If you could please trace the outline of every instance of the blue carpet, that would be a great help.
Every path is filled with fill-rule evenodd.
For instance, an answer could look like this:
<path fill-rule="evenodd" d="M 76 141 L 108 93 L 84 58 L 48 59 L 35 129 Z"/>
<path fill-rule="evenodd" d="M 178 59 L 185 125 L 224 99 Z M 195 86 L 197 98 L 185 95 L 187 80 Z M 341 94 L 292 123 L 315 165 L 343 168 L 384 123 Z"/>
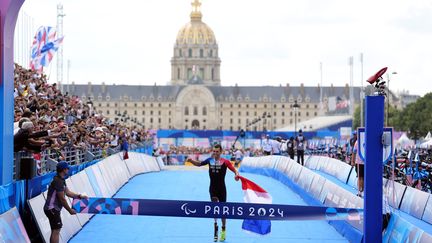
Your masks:
<path fill-rule="evenodd" d="M 119 242 L 184 243 L 190 243 L 213 242 L 213 219 L 178 218 L 164 217 L 140 216 L 96 215 L 70 242 Z M 125 198 L 168 199 L 181 200 L 209 200 L 208 186 L 209 186 L 208 171 L 165 171 L 157 173 L 143 174 L 134 178 L 117 193 L 116 197 Z M 242 220 L 227 220 L 227 243 L 267 242 L 271 243 L 294 242 L 349 242 L 334 230 L 326 221 L 272 221 L 272 234 L 265 236 L 256 236 L 242 231 L 241 226 Z M 282 183 L 265 176 L 244 173 L 242 175 L 250 179 L 268 191 L 273 196 L 273 203 L 282 204 L 307 205 L 301 198 Z M 243 202 L 240 183 L 235 181 L 231 172 L 227 172 L 226 182 L 228 193 L 228 202 Z"/>

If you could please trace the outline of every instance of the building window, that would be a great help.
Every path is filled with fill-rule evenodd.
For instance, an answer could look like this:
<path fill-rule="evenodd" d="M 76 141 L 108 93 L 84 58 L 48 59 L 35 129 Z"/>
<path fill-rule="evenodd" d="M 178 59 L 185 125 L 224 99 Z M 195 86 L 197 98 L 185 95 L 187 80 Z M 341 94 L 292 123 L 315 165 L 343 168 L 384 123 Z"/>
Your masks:
<path fill-rule="evenodd" d="M 153 118 L 150 118 L 150 123 L 153 123 Z"/>
<path fill-rule="evenodd" d="M 192 72 L 192 68 L 189 68 L 187 69 L 188 73 L 187 72 L 188 76 L 187 74 L 188 79 L 191 79 L 193 74 Z"/>
<path fill-rule="evenodd" d="M 299 110 L 298 115 L 299 116 L 301 116 L 301 112 Z"/>
<path fill-rule="evenodd" d="M 204 57 L 204 53 L 203 49 L 200 49 L 200 58 L 203 58 Z"/>
<path fill-rule="evenodd" d="M 241 123 L 241 119 L 239 117 L 238 121 L 239 125 Z"/>
<path fill-rule="evenodd" d="M 264 104 L 264 108 L 267 108 L 267 104 Z"/>
<path fill-rule="evenodd" d="M 314 112 L 314 116 L 317 116 L 317 112 Z"/>
<path fill-rule="evenodd" d="M 285 120 L 283 118 L 281 121 L 282 126 L 285 122 Z"/>
<path fill-rule="evenodd" d="M 137 107 L 137 103 L 134 103 L 134 107 Z"/>
<path fill-rule="evenodd" d="M 161 115 L 161 111 L 158 111 L 158 115 L 160 116 Z"/>
<path fill-rule="evenodd" d="M 153 103 L 152 104 L 151 102 L 150 107 L 153 107 Z"/>
<path fill-rule="evenodd" d="M 108 103 L 107 102 L 106 107 L 110 107 L 110 103 Z"/>
<path fill-rule="evenodd" d="M 306 112 L 306 116 L 308 117 L 309 116 L 309 112 Z"/>
<path fill-rule="evenodd" d="M 171 116 L 171 111 L 167 112 L 169 113 L 169 116 Z"/>
<path fill-rule="evenodd" d="M 233 116 L 233 112 L 231 110 L 230 115 Z"/>
<path fill-rule="evenodd" d="M 230 124 L 234 123 L 233 122 L 233 119 L 231 117 L 230 119 Z"/>
<path fill-rule="evenodd" d="M 223 108 L 223 104 L 220 104 L 220 108 Z"/>
<path fill-rule="evenodd" d="M 137 115 L 137 110 L 135 110 L 134 113 L 134 115 Z"/>
<path fill-rule="evenodd" d="M 233 108 L 233 104 L 230 104 L 230 108 Z"/>
<path fill-rule="evenodd" d="M 145 107 L 145 103 L 144 104 L 143 102 L 142 107 Z"/>
<path fill-rule="evenodd" d="M 233 130 L 233 126 L 230 126 L 230 130 L 232 131 Z"/>
<path fill-rule="evenodd" d="M 282 116 L 285 116 L 285 112 L 283 110 L 281 113 Z"/>
<path fill-rule="evenodd" d="M 126 104 L 125 102 L 124 107 L 127 107 L 127 103 Z"/>
<path fill-rule="evenodd" d="M 277 108 L 277 106 L 278 105 L 274 104 L 274 108 Z"/>
<path fill-rule="evenodd" d="M 309 104 L 307 104 L 306 106 L 307 110 L 309 108 Z"/>
<path fill-rule="evenodd" d="M 189 107 L 186 106 L 184 110 L 184 115 L 189 115 Z"/>
<path fill-rule="evenodd" d="M 254 108 L 257 108 L 257 104 L 254 104 Z"/>
<path fill-rule="evenodd" d="M 158 103 L 158 107 L 161 107 L 162 106 L 161 103 Z"/>
<path fill-rule="evenodd" d="M 277 114 L 278 113 L 274 112 L 274 116 L 277 116 Z"/>
<path fill-rule="evenodd" d="M 198 115 L 198 108 L 199 107 L 195 106 L 193 108 L 193 115 Z"/>
<path fill-rule="evenodd" d="M 161 118 L 158 118 L 158 123 L 161 123 Z"/>
<path fill-rule="evenodd" d="M 150 111 L 150 115 L 153 115 L 153 111 Z"/>
<path fill-rule="evenodd" d="M 249 108 L 249 104 L 246 104 L 246 108 Z"/>
<path fill-rule="evenodd" d="M 182 57 L 182 51 L 183 50 L 179 49 L 179 56 Z"/>
<path fill-rule="evenodd" d="M 214 68 L 212 68 L 211 71 L 211 79 L 214 80 L 215 79 L 214 74 Z"/>
<path fill-rule="evenodd" d="M 177 79 L 180 79 L 180 68 L 178 68 L 177 71 Z"/>
<path fill-rule="evenodd" d="M 272 125 L 276 125 L 277 123 L 277 119 L 274 119 L 273 123 L 275 123 Z"/>
<path fill-rule="evenodd" d="M 285 105 L 283 103 L 282 106 L 283 110 L 285 107 Z"/>
<path fill-rule="evenodd" d="M 239 103 L 238 108 L 241 108 L 241 104 L 240 105 Z"/>
<path fill-rule="evenodd" d="M 199 72 L 199 77 L 203 78 L 202 79 L 206 78 L 204 76 L 204 68 L 200 68 L 199 70 L 200 74 Z"/>
<path fill-rule="evenodd" d="M 107 109 L 106 114 L 109 115 L 110 113 L 109 109 L 108 111 Z"/>
<path fill-rule="evenodd" d="M 114 104 L 116 108 L 118 105 L 117 103 Z"/>
<path fill-rule="evenodd" d="M 257 116 L 257 111 L 255 111 L 254 114 L 254 116 Z"/>
<path fill-rule="evenodd" d="M 99 102 L 98 107 L 102 107 L 102 104 L 100 103 Z"/>
<path fill-rule="evenodd" d="M 213 50 L 210 50 L 209 55 L 211 57 L 213 57 Z"/>
<path fill-rule="evenodd" d="M 249 112 L 247 110 L 246 112 L 246 116 L 249 116 Z"/>
<path fill-rule="evenodd" d="M 143 115 L 145 115 L 145 111 L 143 109 L 142 114 Z"/>
<path fill-rule="evenodd" d="M 191 57 L 192 57 L 192 49 L 189 49 L 188 52 L 188 56 Z"/>
<path fill-rule="evenodd" d="M 315 103 L 314 108 L 317 109 L 318 107 L 317 103 L 316 105 Z"/>
<path fill-rule="evenodd" d="M 205 107 L 203 107 L 202 113 L 205 117 L 207 114 L 207 108 Z"/>
<path fill-rule="evenodd" d="M 142 118 L 142 122 L 145 123 L 145 118 Z"/>
<path fill-rule="evenodd" d="M 168 122 L 171 123 L 171 118 L 169 118 Z"/>
<path fill-rule="evenodd" d="M 241 111 L 240 112 L 239 110 L 238 115 L 241 116 Z"/>
<path fill-rule="evenodd" d="M 294 123 L 293 122 L 293 119 L 290 119 L 290 124 Z"/>
<path fill-rule="evenodd" d="M 220 115 L 223 116 L 223 112 L 220 112 Z"/>
<path fill-rule="evenodd" d="M 290 116 L 294 115 L 293 114 L 293 112 L 290 112 Z"/>

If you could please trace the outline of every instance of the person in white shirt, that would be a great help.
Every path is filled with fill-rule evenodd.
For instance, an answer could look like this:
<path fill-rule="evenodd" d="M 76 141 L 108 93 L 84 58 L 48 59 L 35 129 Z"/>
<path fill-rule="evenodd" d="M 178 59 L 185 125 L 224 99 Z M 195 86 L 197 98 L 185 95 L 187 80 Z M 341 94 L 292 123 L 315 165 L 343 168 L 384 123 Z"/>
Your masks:
<path fill-rule="evenodd" d="M 237 149 L 234 153 L 235 159 L 235 166 L 238 167 L 242 159 L 243 155 L 243 153 L 239 150 L 241 149 Z"/>
<path fill-rule="evenodd" d="M 267 136 L 266 134 L 266 138 L 262 141 L 262 148 L 264 155 L 271 155 L 272 153 L 272 145 L 271 141 L 268 134 Z"/>
<path fill-rule="evenodd" d="M 272 154 L 275 155 L 280 155 L 281 143 L 279 141 L 275 140 L 270 140 L 272 147 Z"/>

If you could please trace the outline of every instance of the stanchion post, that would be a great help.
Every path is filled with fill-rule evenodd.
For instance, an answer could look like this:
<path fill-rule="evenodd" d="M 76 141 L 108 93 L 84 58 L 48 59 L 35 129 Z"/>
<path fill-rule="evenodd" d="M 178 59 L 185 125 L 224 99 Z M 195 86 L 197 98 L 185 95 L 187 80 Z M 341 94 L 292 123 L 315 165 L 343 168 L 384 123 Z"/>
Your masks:
<path fill-rule="evenodd" d="M 365 117 L 366 121 L 365 125 L 365 150 L 366 154 L 365 159 L 365 183 L 364 212 L 364 243 L 374 243 L 382 241 L 382 181 L 382 170 L 383 151 L 382 138 L 384 127 L 384 96 L 366 96 L 366 113 Z"/>

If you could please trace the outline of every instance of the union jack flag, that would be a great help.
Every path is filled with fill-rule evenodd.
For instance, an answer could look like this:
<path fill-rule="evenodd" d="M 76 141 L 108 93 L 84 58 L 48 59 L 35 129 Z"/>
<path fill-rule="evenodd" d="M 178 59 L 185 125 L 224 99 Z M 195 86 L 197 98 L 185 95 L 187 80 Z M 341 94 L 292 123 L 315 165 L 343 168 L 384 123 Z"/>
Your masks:
<path fill-rule="evenodd" d="M 47 67 L 53 58 L 55 53 L 63 42 L 63 37 L 56 39 L 56 32 L 55 28 L 51 27 L 42 26 L 38 30 L 34 38 L 33 43 L 31 49 L 31 57 L 30 66 L 32 70 L 36 70 L 41 74 L 43 67 Z"/>

